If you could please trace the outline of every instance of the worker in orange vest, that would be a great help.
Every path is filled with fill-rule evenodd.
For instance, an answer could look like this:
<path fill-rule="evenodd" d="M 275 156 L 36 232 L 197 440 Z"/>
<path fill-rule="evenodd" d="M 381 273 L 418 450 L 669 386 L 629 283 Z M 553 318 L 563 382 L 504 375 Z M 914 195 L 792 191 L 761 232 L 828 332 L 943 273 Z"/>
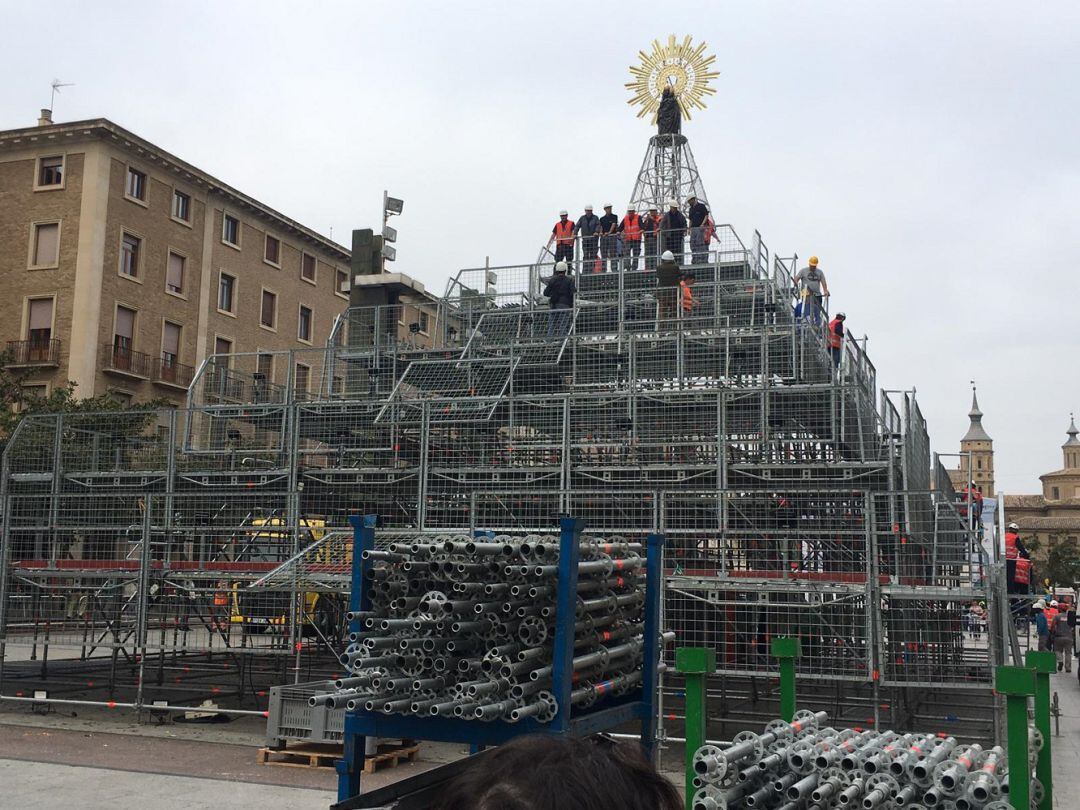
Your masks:
<path fill-rule="evenodd" d="M 691 287 L 694 279 L 690 273 L 684 272 L 680 278 L 679 284 L 680 292 L 680 300 L 683 318 L 690 315 L 695 304 Z"/>
<path fill-rule="evenodd" d="M 562 209 L 559 213 L 559 219 L 555 224 L 545 249 L 549 249 L 553 241 L 556 248 L 554 256 L 554 262 L 566 261 L 568 265 L 572 264 L 574 259 L 575 223 L 569 220 L 567 211 Z"/>
<path fill-rule="evenodd" d="M 640 217 L 631 204 L 618 227 L 618 232 L 622 235 L 623 249 L 623 270 L 627 272 L 637 271 L 638 267 L 638 257 L 641 251 L 642 237 L 642 226 Z"/>
<path fill-rule="evenodd" d="M 828 348 L 835 368 L 839 369 L 842 353 L 842 347 L 845 333 L 844 328 L 844 323 L 846 319 L 845 313 L 839 312 L 828 325 Z"/>

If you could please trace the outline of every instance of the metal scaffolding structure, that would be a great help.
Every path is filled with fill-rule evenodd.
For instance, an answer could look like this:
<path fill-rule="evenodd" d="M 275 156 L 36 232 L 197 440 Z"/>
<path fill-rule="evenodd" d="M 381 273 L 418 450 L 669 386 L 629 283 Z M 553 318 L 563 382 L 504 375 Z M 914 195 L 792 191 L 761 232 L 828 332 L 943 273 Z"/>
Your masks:
<path fill-rule="evenodd" d="M 791 259 L 771 258 L 759 235 L 746 247 L 729 226 L 719 227 L 706 262 L 693 266 L 695 308 L 659 319 L 655 274 L 643 270 L 577 275 L 578 296 L 569 319 L 555 327 L 540 295 L 550 264 L 463 270 L 450 282 L 422 348 L 400 334 L 395 306 L 351 308 L 340 319 L 326 348 L 278 354 L 213 356 L 198 369 L 184 410 L 37 416 L 24 418 L 3 456 L 0 572 L 0 700 L 33 700 L 36 688 L 58 698 L 148 708 L 157 700 L 181 705 L 208 696 L 237 711 L 263 711 L 269 684 L 336 676 L 347 585 L 349 515 L 381 515 L 381 541 L 401 533 L 550 532 L 561 514 L 579 516 L 590 531 L 641 540 L 652 531 L 667 535 L 664 624 L 683 643 L 716 648 L 719 671 L 710 688 L 725 735 L 777 714 L 775 664 L 766 653 L 773 635 L 801 636 L 801 703 L 852 723 L 929 728 L 986 740 L 998 735 L 991 670 L 1007 653 L 997 605 L 998 571 L 983 561 L 941 465 L 931 461 L 928 434 L 914 394 L 880 392 L 865 340 L 847 336 L 838 370 L 827 353 L 823 325 L 794 317 Z M 670 674 L 662 692 L 664 718 L 678 717 L 679 685 Z M 968 605 L 986 600 L 989 626 L 968 629 Z"/>

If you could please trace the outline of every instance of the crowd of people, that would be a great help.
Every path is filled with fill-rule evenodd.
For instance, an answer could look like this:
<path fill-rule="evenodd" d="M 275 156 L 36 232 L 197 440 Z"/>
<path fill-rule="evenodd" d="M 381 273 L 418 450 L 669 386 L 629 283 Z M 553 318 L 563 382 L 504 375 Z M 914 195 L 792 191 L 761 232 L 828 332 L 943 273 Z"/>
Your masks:
<path fill-rule="evenodd" d="M 592 205 L 586 205 L 580 218 L 571 221 L 567 210 L 561 210 L 544 249 L 554 258 L 554 272 L 543 290 L 552 311 L 547 330 L 547 338 L 565 336 L 569 330 L 577 286 L 571 270 L 577 263 L 582 273 L 637 272 L 643 261 L 645 272 L 656 272 L 658 322 L 692 314 L 697 303 L 693 295 L 694 266 L 708 263 L 710 246 L 717 230 L 706 203 L 691 195 L 687 200 L 685 215 L 675 199 L 667 200 L 667 212 L 661 216 L 657 207 L 651 207 L 641 216 L 632 204 L 621 219 L 613 213 L 613 204 L 604 205 L 604 216 L 596 216 Z M 816 256 L 811 256 L 806 267 L 801 268 L 793 278 L 796 319 L 819 327 L 826 318 L 825 300 L 830 296 L 827 280 Z M 840 311 L 829 321 L 826 328 L 827 347 L 834 367 L 839 368 L 842 359 L 846 314 Z M 689 234 L 690 266 L 686 266 L 685 243 Z"/>

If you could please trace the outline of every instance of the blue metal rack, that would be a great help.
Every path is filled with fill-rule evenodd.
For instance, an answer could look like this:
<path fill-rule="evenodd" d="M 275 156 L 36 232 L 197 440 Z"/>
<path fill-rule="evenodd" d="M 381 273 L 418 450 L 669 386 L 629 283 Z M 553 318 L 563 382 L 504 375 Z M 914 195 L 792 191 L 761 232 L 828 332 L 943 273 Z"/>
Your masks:
<path fill-rule="evenodd" d="M 515 723 L 499 720 L 491 722 L 439 717 L 409 717 L 356 710 L 346 714 L 344 728 L 344 758 L 337 762 L 339 803 L 360 794 L 366 736 L 466 743 L 475 751 L 503 743 L 522 734 L 564 734 L 584 736 L 618 727 L 633 720 L 641 721 L 641 743 L 648 757 L 652 757 L 656 733 L 656 699 L 660 645 L 659 624 L 663 535 L 649 535 L 647 545 L 642 686 L 622 696 L 605 698 L 588 709 L 574 711 L 571 702 L 580 535 L 584 524 L 573 518 L 560 519 L 560 549 L 552 672 L 552 691 L 559 705 L 553 720 L 544 724 L 531 717 Z M 377 517 L 370 515 L 349 519 L 354 528 L 350 609 L 355 613 L 372 609 L 370 599 L 364 588 L 364 551 L 374 549 Z M 358 633 L 361 629 L 360 620 L 353 620 L 349 629 Z"/>

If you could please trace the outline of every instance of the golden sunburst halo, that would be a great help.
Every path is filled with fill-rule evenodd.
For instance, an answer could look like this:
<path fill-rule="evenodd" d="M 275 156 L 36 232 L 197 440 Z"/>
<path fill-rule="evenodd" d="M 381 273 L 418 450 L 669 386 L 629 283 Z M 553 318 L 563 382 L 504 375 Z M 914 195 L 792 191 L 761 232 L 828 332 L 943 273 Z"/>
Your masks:
<path fill-rule="evenodd" d="M 704 98 L 715 94 L 715 90 L 708 83 L 719 76 L 719 72 L 709 70 L 716 58 L 712 55 L 706 55 L 706 43 L 692 45 L 692 36 L 686 36 L 681 43 L 677 43 L 675 35 L 669 35 L 666 45 L 662 45 L 660 40 L 653 40 L 651 52 L 639 51 L 640 63 L 629 68 L 634 80 L 625 85 L 634 95 L 627 103 L 631 105 L 641 105 L 636 117 L 642 118 L 650 114 L 655 125 L 661 96 L 665 86 L 671 85 L 676 96 L 683 115 L 689 121 L 692 109 L 705 109 Z"/>

